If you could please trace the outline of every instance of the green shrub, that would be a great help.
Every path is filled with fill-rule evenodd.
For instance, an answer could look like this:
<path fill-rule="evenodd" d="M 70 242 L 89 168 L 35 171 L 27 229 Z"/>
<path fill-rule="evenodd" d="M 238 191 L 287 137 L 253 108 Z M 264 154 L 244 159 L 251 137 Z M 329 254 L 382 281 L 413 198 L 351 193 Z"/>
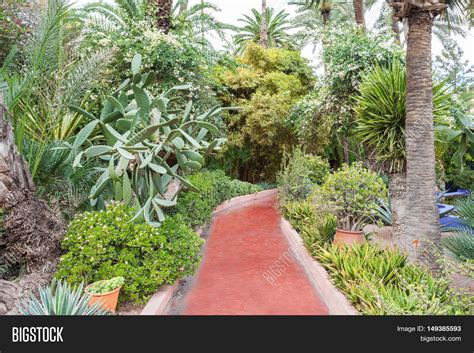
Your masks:
<path fill-rule="evenodd" d="M 319 210 L 330 213 L 336 216 L 338 227 L 343 229 L 352 230 L 361 230 L 364 225 L 375 218 L 379 199 L 386 199 L 387 195 L 387 190 L 384 182 L 377 174 L 363 167 L 361 163 L 355 163 L 350 166 L 344 165 L 336 172 L 329 175 L 326 181 L 321 187 L 315 188 L 313 194 L 315 203 Z"/>
<path fill-rule="evenodd" d="M 320 157 L 306 154 L 301 148 L 297 147 L 293 151 L 291 155 L 286 154 L 283 159 L 282 167 L 277 177 L 277 182 L 280 200 L 282 202 L 298 200 L 305 200 L 310 194 L 315 184 L 322 184 L 329 174 L 330 168 L 329 163 Z"/>
<path fill-rule="evenodd" d="M 376 246 L 369 243 L 349 247 L 314 246 L 311 253 L 328 271 L 336 286 L 342 290 L 359 311 L 368 315 L 401 314 L 471 314 L 471 305 L 468 297 L 463 297 L 453 290 L 449 289 L 448 281 L 443 278 L 436 279 L 428 272 L 407 263 L 406 256 L 395 250 L 383 250 Z"/>
<path fill-rule="evenodd" d="M 247 47 L 245 53 L 237 59 L 239 66 L 217 71 L 217 77 L 225 89 L 219 97 L 225 105 L 238 106 L 243 109 L 230 113 L 225 119 L 227 136 L 229 140 L 223 150 L 221 161 L 226 168 L 241 179 L 254 182 L 263 181 L 274 182 L 281 164 L 284 150 L 289 150 L 294 143 L 295 138 L 293 128 L 285 121 L 292 106 L 298 101 L 311 89 L 313 82 L 313 76 L 306 59 L 302 58 L 299 52 L 277 48 L 266 49 L 254 43 L 250 43 Z"/>
<path fill-rule="evenodd" d="M 224 172 L 220 170 L 205 171 L 194 174 L 189 177 L 190 181 L 199 191 L 189 191 L 181 193 L 176 205 L 171 212 L 180 214 L 188 225 L 194 228 L 201 226 L 210 220 L 213 211 L 218 205 L 227 200 L 239 196 L 253 193 L 263 190 L 258 186 L 237 180 L 233 180 L 226 176 Z"/>
<path fill-rule="evenodd" d="M 186 224 L 181 216 L 177 215 L 167 218 L 160 227 L 154 227 L 148 224 L 132 220 L 135 210 L 124 206 L 119 203 L 110 203 L 104 211 L 86 212 L 77 216 L 70 224 L 68 231 L 62 243 L 62 247 L 67 252 L 61 258 L 56 275 L 57 278 L 65 278 L 70 284 L 79 283 L 83 281 L 89 283 L 117 276 L 125 277 L 125 281 L 120 297 L 121 301 L 145 302 L 162 284 L 171 284 L 178 279 L 194 273 L 200 261 L 200 250 L 203 240 Z"/>
<path fill-rule="evenodd" d="M 320 245 L 332 242 L 336 228 L 336 220 L 334 216 L 330 214 L 324 214 L 318 211 L 315 205 L 309 201 L 288 201 L 282 205 L 282 211 L 284 216 L 301 235 L 306 246 L 310 248 L 316 243 Z"/>

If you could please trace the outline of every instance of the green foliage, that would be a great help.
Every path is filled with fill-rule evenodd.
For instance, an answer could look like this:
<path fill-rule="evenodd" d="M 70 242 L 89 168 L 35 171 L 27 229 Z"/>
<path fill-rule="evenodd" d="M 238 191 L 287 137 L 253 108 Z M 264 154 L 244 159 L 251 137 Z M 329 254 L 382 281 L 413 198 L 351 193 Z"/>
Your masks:
<path fill-rule="evenodd" d="M 471 231 L 471 234 L 459 234 L 443 238 L 442 241 L 443 246 L 459 261 L 474 260 L 474 232 Z"/>
<path fill-rule="evenodd" d="M 323 183 L 329 174 L 330 170 L 329 163 L 321 157 L 305 154 L 301 148 L 297 147 L 293 151 L 291 155 L 287 154 L 283 157 L 282 167 L 277 177 L 277 181 L 279 193 L 279 198 L 281 202 L 297 200 L 305 200 L 311 192 L 314 185 Z"/>
<path fill-rule="evenodd" d="M 456 234 L 442 239 L 443 246 L 459 261 L 474 260 L 474 201 L 471 195 L 470 197 L 460 199 L 455 202 L 455 208 L 454 215 L 460 218 L 463 225 L 460 227 L 453 229 L 449 229 L 447 230 L 452 231 Z"/>
<path fill-rule="evenodd" d="M 80 283 L 77 287 L 73 287 L 67 283 L 62 281 L 57 281 L 53 279 L 51 286 L 39 287 L 39 299 L 32 294 L 30 298 L 21 302 L 17 307 L 21 315 L 109 315 L 109 312 L 103 309 L 100 303 L 89 304 L 90 300 L 89 296 L 83 293 L 83 283 Z"/>
<path fill-rule="evenodd" d="M 332 242 L 336 229 L 336 220 L 334 216 L 330 214 L 325 214 L 316 208 L 316 207 L 311 201 L 286 201 L 281 207 L 284 216 L 301 235 L 306 246 L 309 248 L 316 243 L 322 245 Z"/>
<path fill-rule="evenodd" d="M 284 150 L 290 150 L 294 140 L 292 128 L 288 127 L 285 120 L 292 105 L 306 94 L 312 82 L 312 73 L 307 63 L 298 52 L 274 48 L 265 49 L 251 42 L 242 57 L 238 60 L 240 65 L 237 69 L 219 70 L 217 75 L 227 91 L 221 97 L 224 103 L 241 107 L 241 110 L 225 117 L 229 142 L 223 150 L 222 159 L 226 169 L 233 175 L 238 175 L 239 179 L 253 181 L 274 181 L 280 166 Z"/>
<path fill-rule="evenodd" d="M 342 290 L 359 311 L 367 315 L 408 314 L 471 314 L 471 304 L 468 297 L 463 297 L 449 287 L 448 281 L 443 278 L 436 279 L 428 272 L 406 262 L 406 256 L 401 254 L 396 250 L 383 250 L 369 243 L 361 245 L 355 245 L 351 247 L 338 247 L 314 245 L 312 249 L 313 256 L 324 266 L 331 276 L 336 286 Z"/>
<path fill-rule="evenodd" d="M 106 280 L 99 281 L 92 284 L 87 288 L 87 292 L 93 294 L 101 294 L 108 293 L 117 289 L 118 288 L 123 286 L 125 279 L 122 277 L 116 277 Z"/>
<path fill-rule="evenodd" d="M 274 8 L 267 7 L 265 14 L 265 22 L 267 26 L 268 34 L 268 47 L 282 47 L 290 45 L 290 38 L 287 32 L 289 28 L 289 15 L 284 9 L 275 14 Z M 249 42 L 258 43 L 260 42 L 260 36 L 262 20 L 262 12 L 252 8 L 252 16 L 244 15 L 244 19 L 239 19 L 239 21 L 244 23 L 244 27 L 235 27 L 234 30 L 237 34 L 233 37 L 234 43 L 237 48 L 237 52 L 243 52 L 246 46 Z"/>
<path fill-rule="evenodd" d="M 373 66 L 377 64 L 384 67 L 389 65 L 391 62 L 399 60 L 402 56 L 402 50 L 395 44 L 388 44 L 392 42 L 385 35 L 376 35 L 369 32 L 363 32 L 360 27 L 343 25 L 331 27 L 324 35 L 325 48 L 323 52 L 323 61 L 327 70 L 325 80 L 331 94 L 337 96 L 348 96 L 356 92 L 364 73 L 371 70 Z"/>
<path fill-rule="evenodd" d="M 188 11 L 173 19 L 175 27 L 171 33 L 165 34 L 156 27 L 152 16 L 147 16 L 146 7 L 147 3 L 139 0 L 124 3 L 118 2 L 114 4 L 94 3 L 87 4 L 84 9 L 85 39 L 81 46 L 86 53 L 97 47 L 105 48 L 113 54 L 113 61 L 110 66 L 109 74 L 106 79 L 96 80 L 95 85 L 95 91 L 98 96 L 107 95 L 111 86 L 116 86 L 128 77 L 128 71 L 133 58 L 136 53 L 142 53 L 142 64 L 145 71 L 154 70 L 158 79 L 158 85 L 150 88 L 152 94 L 156 95 L 175 86 L 184 84 L 193 86 L 187 91 L 180 94 L 183 98 L 192 100 L 196 103 L 194 109 L 208 109 L 218 104 L 214 90 L 219 89 L 212 73 L 219 57 L 211 48 L 203 44 L 202 35 L 194 32 L 204 22 L 198 23 L 205 16 L 193 6 Z M 210 19 L 206 18 L 204 25 L 210 25 Z M 136 4 L 129 8 L 128 4 Z M 219 23 L 216 27 L 222 27 Z"/>
<path fill-rule="evenodd" d="M 6 70 L 0 70 L 0 86 L 4 85 L 6 89 L 4 96 L 6 105 L 11 114 L 16 143 L 20 151 L 27 159 L 32 176 L 36 182 L 40 167 L 49 144 L 56 140 L 69 138 L 82 123 L 82 115 L 69 111 L 69 105 L 73 104 L 87 109 L 96 103 L 88 100 L 92 84 L 91 76 L 101 77 L 102 70 L 111 58 L 108 52 L 94 50 L 80 58 L 77 54 L 78 46 L 77 19 L 74 11 L 67 0 L 51 0 L 41 14 L 41 19 L 34 29 L 34 35 L 30 37 L 21 54 L 10 58 L 12 65 Z M 35 150 L 23 150 L 30 140 L 34 140 Z"/>
<path fill-rule="evenodd" d="M 91 204 L 100 206 L 108 196 L 108 190 L 115 201 L 122 201 L 127 205 L 135 205 L 137 209 L 136 217 L 142 217 L 150 224 L 159 225 L 165 218 L 162 208 L 175 205 L 176 201 L 166 199 L 165 195 L 171 180 L 176 179 L 189 188 L 195 188 L 185 177 L 187 173 L 201 169 L 205 162 L 205 157 L 217 150 L 225 142 L 224 138 L 214 138 L 218 133 L 218 128 L 206 121 L 224 109 L 216 107 L 201 115 L 191 114 L 192 104 L 191 100 L 184 108 L 172 109 L 171 102 L 176 98 L 171 96 L 171 92 L 188 89 L 188 86 L 177 86 L 156 97 L 152 96 L 146 88 L 155 83 L 157 78 L 154 71 L 140 74 L 141 56 L 136 54 L 131 65 L 132 77 L 124 81 L 112 95 L 107 97 L 107 101 L 98 119 L 92 114 L 77 107 L 70 108 L 91 120 L 76 136 L 69 146 L 74 157 L 73 167 L 81 167 L 81 158 L 106 161 L 102 173 L 90 191 Z"/>
<path fill-rule="evenodd" d="M 406 111 L 405 107 L 406 87 L 406 70 L 398 60 L 385 67 L 377 65 L 365 76 L 358 88 L 359 92 L 355 99 L 356 103 L 355 110 L 356 115 L 354 132 L 357 139 L 368 148 L 368 152 L 373 155 L 386 172 L 402 172 L 405 168 L 405 125 Z M 433 84 L 433 114 L 436 122 L 449 116 L 452 103 L 452 96 L 445 81 Z"/>
<path fill-rule="evenodd" d="M 436 127 L 437 129 L 439 139 L 443 142 L 449 144 L 454 145 L 455 149 L 454 154 L 449 156 L 451 163 L 462 172 L 467 158 L 474 159 L 474 115 L 468 112 L 464 113 L 461 109 L 453 108 L 452 112 L 455 122 L 446 121 Z"/>
<path fill-rule="evenodd" d="M 326 181 L 321 187 L 315 188 L 313 195 L 315 204 L 321 209 L 336 216 L 338 227 L 343 229 L 352 230 L 361 230 L 366 223 L 375 218 L 379 199 L 386 199 L 387 195 L 387 190 L 384 182 L 377 174 L 363 167 L 361 163 L 354 163 L 350 166 L 344 165 L 336 172 L 329 175 Z"/>
<path fill-rule="evenodd" d="M 193 228 L 202 226 L 210 220 L 213 211 L 218 205 L 227 200 L 239 196 L 254 193 L 262 190 L 261 187 L 237 180 L 233 180 L 226 176 L 222 170 L 215 170 L 213 171 L 205 171 L 194 174 L 189 177 L 190 182 L 195 185 L 198 191 L 188 191 L 181 194 L 174 209 L 169 210 L 172 212 L 179 213 L 187 223 Z"/>
<path fill-rule="evenodd" d="M 62 247 L 67 252 L 61 258 L 56 275 L 57 278 L 65 278 L 70 283 L 79 283 L 83 281 L 89 283 L 116 276 L 125 277 L 125 283 L 121 290 L 120 301 L 127 301 L 144 302 L 163 284 L 171 284 L 178 279 L 194 273 L 198 266 L 200 259 L 200 248 L 203 242 L 197 234 L 186 224 L 181 216 L 167 217 L 160 227 L 154 227 L 143 222 L 133 221 L 135 211 L 119 203 L 110 203 L 105 211 L 86 212 L 77 216 L 70 224 L 68 231 L 62 243 Z"/>
<path fill-rule="evenodd" d="M 470 190 L 474 190 L 474 170 L 471 170 L 469 166 L 464 165 L 461 171 L 458 166 L 457 167 L 451 163 L 447 165 L 446 176 L 446 181 L 454 185 L 455 187 L 468 189 Z"/>
<path fill-rule="evenodd" d="M 331 142 L 331 131 L 335 120 L 329 114 L 325 114 L 324 89 L 318 89 L 306 95 L 292 107 L 286 119 L 286 123 L 296 136 L 299 144 L 305 147 L 306 151 L 316 155 L 322 155 Z"/>

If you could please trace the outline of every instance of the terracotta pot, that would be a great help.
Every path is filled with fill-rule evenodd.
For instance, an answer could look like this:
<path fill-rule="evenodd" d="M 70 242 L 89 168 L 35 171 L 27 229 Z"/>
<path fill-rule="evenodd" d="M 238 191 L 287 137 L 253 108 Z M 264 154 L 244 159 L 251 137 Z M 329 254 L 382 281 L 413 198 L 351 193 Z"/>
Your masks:
<path fill-rule="evenodd" d="M 97 302 L 99 302 L 103 309 L 107 310 L 113 313 L 115 313 L 118 301 L 119 294 L 121 287 L 119 287 L 109 292 L 98 294 L 91 293 L 87 290 L 93 285 L 91 284 L 84 289 L 86 293 L 91 296 L 90 305 L 92 305 Z M 98 281 L 101 282 L 103 281 Z"/>
<path fill-rule="evenodd" d="M 334 245 L 352 245 L 356 243 L 357 243 L 361 244 L 365 242 L 365 239 L 363 231 L 353 231 L 345 230 L 337 228 L 336 231 L 333 242 Z"/>

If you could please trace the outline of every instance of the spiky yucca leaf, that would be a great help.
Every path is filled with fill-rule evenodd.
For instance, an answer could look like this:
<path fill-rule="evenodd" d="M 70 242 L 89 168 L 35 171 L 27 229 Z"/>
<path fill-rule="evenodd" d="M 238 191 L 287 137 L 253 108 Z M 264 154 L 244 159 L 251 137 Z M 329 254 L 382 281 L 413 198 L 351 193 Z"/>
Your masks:
<path fill-rule="evenodd" d="M 395 61 L 388 67 L 375 66 L 364 78 L 359 88 L 359 95 L 355 98 L 356 104 L 355 110 L 356 118 L 355 136 L 365 145 L 387 172 L 399 172 L 405 168 L 405 122 L 406 112 L 405 108 L 406 88 L 406 71 L 400 62 Z M 448 115 L 451 101 L 451 96 L 445 81 L 433 85 L 433 112 L 435 121 Z"/>

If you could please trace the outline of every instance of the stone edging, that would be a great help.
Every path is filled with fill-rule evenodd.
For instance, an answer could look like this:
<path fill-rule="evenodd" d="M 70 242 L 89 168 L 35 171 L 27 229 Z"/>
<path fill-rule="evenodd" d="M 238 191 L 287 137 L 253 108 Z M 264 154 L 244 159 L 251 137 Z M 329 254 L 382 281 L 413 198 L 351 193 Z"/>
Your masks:
<path fill-rule="evenodd" d="M 328 308 L 330 315 L 358 315 L 360 314 L 350 303 L 343 293 L 340 292 L 331 281 L 330 276 L 320 263 L 315 260 L 308 252 L 299 233 L 296 232 L 288 221 L 282 217 L 281 220 L 281 229 L 289 243 L 295 255 L 300 261 L 312 285 Z"/>

